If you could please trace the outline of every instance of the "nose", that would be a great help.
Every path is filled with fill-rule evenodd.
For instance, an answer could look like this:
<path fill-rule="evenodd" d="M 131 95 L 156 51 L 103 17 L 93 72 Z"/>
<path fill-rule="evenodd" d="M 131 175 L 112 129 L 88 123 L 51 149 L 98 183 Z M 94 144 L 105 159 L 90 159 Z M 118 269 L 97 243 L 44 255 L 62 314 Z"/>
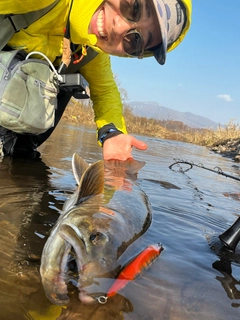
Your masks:
<path fill-rule="evenodd" d="M 113 18 L 113 29 L 115 34 L 121 36 L 126 33 L 129 29 L 133 28 L 133 25 L 128 22 L 124 19 L 118 14 L 116 13 Z"/>

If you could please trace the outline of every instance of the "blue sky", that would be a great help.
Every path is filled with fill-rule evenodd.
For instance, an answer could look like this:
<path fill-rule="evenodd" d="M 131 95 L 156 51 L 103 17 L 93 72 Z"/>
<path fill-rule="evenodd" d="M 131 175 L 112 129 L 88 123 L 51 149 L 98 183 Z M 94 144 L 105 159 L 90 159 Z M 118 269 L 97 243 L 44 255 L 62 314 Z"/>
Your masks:
<path fill-rule="evenodd" d="M 128 92 L 129 101 L 154 101 L 165 107 L 184 112 L 188 111 L 208 118 L 222 124 L 227 124 L 230 119 L 234 119 L 238 124 L 240 120 L 240 0 L 192 0 L 193 10 L 191 28 L 183 42 L 174 50 L 168 53 L 165 65 L 161 67 L 152 57 L 141 60 L 137 59 L 112 57 L 112 68 L 122 87 Z"/>

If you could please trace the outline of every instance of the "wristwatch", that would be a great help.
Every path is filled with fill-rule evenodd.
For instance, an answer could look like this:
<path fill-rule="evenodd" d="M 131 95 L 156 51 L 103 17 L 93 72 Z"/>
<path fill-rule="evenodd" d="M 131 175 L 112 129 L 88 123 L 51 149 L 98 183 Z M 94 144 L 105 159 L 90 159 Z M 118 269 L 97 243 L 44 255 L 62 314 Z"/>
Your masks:
<path fill-rule="evenodd" d="M 117 129 L 113 123 L 111 123 L 102 127 L 98 132 L 98 139 L 102 145 L 107 139 L 108 139 L 114 136 L 116 136 L 123 133 L 123 132 Z"/>

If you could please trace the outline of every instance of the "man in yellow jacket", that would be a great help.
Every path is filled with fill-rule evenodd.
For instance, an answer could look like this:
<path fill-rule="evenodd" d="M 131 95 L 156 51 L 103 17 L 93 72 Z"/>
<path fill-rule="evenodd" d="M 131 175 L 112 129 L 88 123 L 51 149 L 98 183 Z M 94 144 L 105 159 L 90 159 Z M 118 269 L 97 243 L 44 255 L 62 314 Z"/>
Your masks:
<path fill-rule="evenodd" d="M 122 105 L 119 92 L 115 83 L 110 64 L 109 54 L 125 57 L 130 56 L 140 58 L 147 56 L 154 56 L 160 65 L 165 63 L 166 53 L 174 48 L 182 41 L 190 26 L 191 14 L 191 0 L 59 0 L 51 10 L 28 27 L 14 34 L 8 43 L 9 47 L 13 49 L 22 49 L 28 52 L 39 51 L 46 55 L 55 65 L 59 64 L 63 51 L 63 38 L 68 19 L 69 23 L 70 40 L 77 52 L 81 47 L 83 55 L 87 56 L 89 46 L 98 52 L 97 56 L 80 68 L 79 72 L 84 76 L 89 83 L 98 133 L 99 144 L 103 146 L 103 155 L 104 159 L 112 158 L 122 160 L 132 157 L 131 153 L 133 147 L 143 150 L 147 148 L 146 144 L 127 133 L 122 111 Z M 19 155 L 36 154 L 37 147 L 47 139 L 54 129 L 50 129 L 46 132 L 37 136 L 31 135 L 20 135 L 0 127 L 0 140 L 3 145 L 3 150 L 5 154 Z M 53 0 L 34 1 L 30 0 L 0 0 L 0 14 L 21 14 L 42 9 L 55 1 Z M 60 91 L 58 98 L 58 108 L 56 114 L 55 127 L 62 115 L 71 95 Z"/>

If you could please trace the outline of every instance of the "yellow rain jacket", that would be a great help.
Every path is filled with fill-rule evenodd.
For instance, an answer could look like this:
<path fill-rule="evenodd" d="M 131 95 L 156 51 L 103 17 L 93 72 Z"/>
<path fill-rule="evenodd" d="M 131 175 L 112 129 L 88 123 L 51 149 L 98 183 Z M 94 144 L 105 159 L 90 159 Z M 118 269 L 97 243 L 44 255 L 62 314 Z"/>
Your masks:
<path fill-rule="evenodd" d="M 98 129 L 109 123 L 113 123 L 122 132 L 126 133 L 126 128 L 124 119 L 122 113 L 122 107 L 121 98 L 112 73 L 109 55 L 103 52 L 95 46 L 97 39 L 95 35 L 88 34 L 88 27 L 93 14 L 102 2 L 102 0 L 74 0 L 73 3 L 70 16 L 70 27 L 71 41 L 76 44 L 91 46 L 100 53 L 95 58 L 81 68 L 80 72 L 86 79 L 89 83 L 95 116 L 95 121 Z M 14 35 L 8 44 L 15 49 L 24 49 L 26 52 L 37 51 L 44 53 L 53 63 L 57 57 L 62 56 L 62 43 L 70 7 L 71 0 L 60 0 L 55 7 L 42 17 L 29 26 L 27 29 L 22 30 Z M 39 1 L 31 0 L 0 0 L 0 14 L 19 14 L 34 11 L 46 7 L 55 1 L 53 0 L 43 0 Z"/>

